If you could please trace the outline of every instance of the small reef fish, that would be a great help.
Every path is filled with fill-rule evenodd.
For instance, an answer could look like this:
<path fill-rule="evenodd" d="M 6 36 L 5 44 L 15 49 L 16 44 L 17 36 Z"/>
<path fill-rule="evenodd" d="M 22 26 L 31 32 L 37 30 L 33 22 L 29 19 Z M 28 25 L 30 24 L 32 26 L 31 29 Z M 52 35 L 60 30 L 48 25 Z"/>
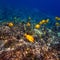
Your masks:
<path fill-rule="evenodd" d="M 42 21 L 40 21 L 39 24 L 42 25 Z"/>
<path fill-rule="evenodd" d="M 49 19 L 46 19 L 45 22 L 48 23 L 49 21 Z"/>
<path fill-rule="evenodd" d="M 43 20 L 41 21 L 43 25 L 46 21 L 44 20 Z"/>
<path fill-rule="evenodd" d="M 27 26 L 31 26 L 31 24 L 29 22 L 25 25 Z"/>
<path fill-rule="evenodd" d="M 60 20 L 60 17 L 55 17 L 56 20 Z"/>
<path fill-rule="evenodd" d="M 9 23 L 8 24 L 9 27 L 13 27 L 15 25 L 11 22 Z"/>
<path fill-rule="evenodd" d="M 35 26 L 36 29 L 38 29 L 42 26 L 41 25 L 45 24 L 49 22 L 49 19 L 45 19 L 47 20 L 42 20 L 37 24 Z"/>
<path fill-rule="evenodd" d="M 49 22 L 49 19 L 45 19 L 47 20 L 43 20 L 39 22 L 40 25 L 45 24 Z"/>
<path fill-rule="evenodd" d="M 34 37 L 31 35 L 25 33 L 24 35 L 26 39 L 30 42 L 34 43 Z"/>
<path fill-rule="evenodd" d="M 35 26 L 36 29 L 39 29 L 40 27 L 39 23 L 38 25 L 37 23 Z"/>
<path fill-rule="evenodd" d="M 56 24 L 56 26 L 60 26 L 60 23 L 56 22 L 55 26 Z"/>

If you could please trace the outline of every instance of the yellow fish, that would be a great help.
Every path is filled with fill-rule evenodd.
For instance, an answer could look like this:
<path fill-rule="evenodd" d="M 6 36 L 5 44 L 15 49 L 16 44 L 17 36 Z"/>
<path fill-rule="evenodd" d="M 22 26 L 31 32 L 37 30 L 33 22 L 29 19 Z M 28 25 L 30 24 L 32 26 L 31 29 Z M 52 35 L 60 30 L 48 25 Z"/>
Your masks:
<path fill-rule="evenodd" d="M 57 26 L 60 26 L 60 25 L 57 21 L 55 25 Z"/>
<path fill-rule="evenodd" d="M 9 23 L 8 24 L 9 27 L 13 27 L 15 25 L 11 22 Z"/>
<path fill-rule="evenodd" d="M 34 28 L 39 29 L 40 27 L 40 25 L 38 24 L 34 26 L 36 27 Z"/>
<path fill-rule="evenodd" d="M 27 26 L 31 26 L 31 24 L 29 22 L 25 25 Z"/>
<path fill-rule="evenodd" d="M 25 33 L 24 35 L 27 40 L 33 43 L 34 41 L 34 37 L 31 35 L 29 35 Z"/>
<path fill-rule="evenodd" d="M 49 21 L 49 19 L 45 20 L 46 23 L 50 22 Z"/>
<path fill-rule="evenodd" d="M 44 20 L 43 20 L 41 21 L 43 25 L 46 21 Z"/>
<path fill-rule="evenodd" d="M 60 17 L 55 17 L 56 20 L 60 20 Z"/>
<path fill-rule="evenodd" d="M 39 24 L 42 25 L 42 22 L 40 20 Z"/>
<path fill-rule="evenodd" d="M 40 25 L 45 24 L 49 22 L 49 19 L 45 20 L 43 20 L 39 22 Z"/>

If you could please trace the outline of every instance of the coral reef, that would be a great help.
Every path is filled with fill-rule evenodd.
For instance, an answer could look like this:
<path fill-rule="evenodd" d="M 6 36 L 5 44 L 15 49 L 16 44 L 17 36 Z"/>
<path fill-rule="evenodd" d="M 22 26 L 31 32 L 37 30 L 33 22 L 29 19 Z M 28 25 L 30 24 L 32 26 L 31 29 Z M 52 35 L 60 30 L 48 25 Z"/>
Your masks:
<path fill-rule="evenodd" d="M 1 10 L 2 12 L 0 14 L 3 15 L 3 16 L 4 17 L 0 16 L 1 21 L 0 22 L 0 60 L 59 60 L 60 58 L 60 27 L 59 25 L 55 25 L 56 21 L 53 22 L 55 23 L 51 22 L 54 20 L 54 16 L 52 20 L 52 18 L 49 18 L 43 14 L 42 14 L 39 12 L 37 12 L 33 11 L 33 12 L 29 10 L 28 13 L 26 9 L 25 11 L 20 9 L 20 10 L 18 9 L 13 11 L 13 10 L 14 9 L 10 10 L 5 9 L 7 10 L 2 14 L 3 10 Z M 6 11 L 6 16 L 5 17 L 4 15 Z M 60 20 L 60 18 L 58 19 L 56 20 Z M 36 21 L 39 20 L 41 21 Z"/>

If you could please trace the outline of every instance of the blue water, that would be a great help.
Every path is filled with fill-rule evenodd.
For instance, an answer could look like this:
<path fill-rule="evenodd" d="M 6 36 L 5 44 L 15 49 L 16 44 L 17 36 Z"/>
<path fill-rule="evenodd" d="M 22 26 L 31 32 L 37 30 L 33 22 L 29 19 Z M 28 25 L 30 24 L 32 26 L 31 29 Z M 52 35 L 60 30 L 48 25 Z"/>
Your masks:
<path fill-rule="evenodd" d="M 56 16 L 60 16 L 60 0 L 0 0 L 0 8 L 8 7 L 9 8 L 24 8 L 33 9 L 37 9 L 38 10 L 46 13 L 49 14 Z"/>

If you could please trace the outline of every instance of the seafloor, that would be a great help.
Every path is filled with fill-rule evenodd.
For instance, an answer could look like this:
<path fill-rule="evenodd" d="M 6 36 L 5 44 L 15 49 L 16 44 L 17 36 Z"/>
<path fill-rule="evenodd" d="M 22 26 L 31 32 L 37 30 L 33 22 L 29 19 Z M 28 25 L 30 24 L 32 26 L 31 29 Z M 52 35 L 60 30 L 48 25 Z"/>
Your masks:
<path fill-rule="evenodd" d="M 60 24 L 60 20 L 55 20 L 55 17 L 44 13 L 40 12 L 36 9 L 34 10 L 20 9 L 4 8 L 5 9 L 0 9 L 0 60 L 60 60 L 60 25 L 55 25 L 56 22 Z M 44 25 L 43 23 L 39 25 L 39 22 L 43 20 L 46 20 L 47 19 L 49 20 L 47 24 L 45 23 Z M 38 23 L 38 27 L 34 27 L 37 25 Z"/>

